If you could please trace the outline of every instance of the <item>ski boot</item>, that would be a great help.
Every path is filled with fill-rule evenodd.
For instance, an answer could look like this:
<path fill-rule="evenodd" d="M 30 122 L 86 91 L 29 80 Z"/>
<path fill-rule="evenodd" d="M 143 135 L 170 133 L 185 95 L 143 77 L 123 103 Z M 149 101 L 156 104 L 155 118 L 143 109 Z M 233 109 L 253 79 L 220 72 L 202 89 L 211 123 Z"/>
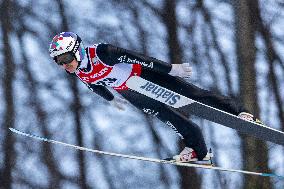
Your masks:
<path fill-rule="evenodd" d="M 240 113 L 239 113 L 238 117 L 244 120 L 254 122 L 258 124 L 264 125 L 262 121 L 256 118 L 253 118 L 255 117 L 251 114 L 246 112 L 242 112 Z"/>
<path fill-rule="evenodd" d="M 193 163 L 200 164 L 213 165 L 212 160 L 213 154 L 211 150 L 211 148 L 205 157 L 201 160 L 198 160 L 196 152 L 191 148 L 187 147 L 185 147 L 182 152 L 178 155 L 177 155 L 172 158 L 175 162 L 186 163 Z"/>

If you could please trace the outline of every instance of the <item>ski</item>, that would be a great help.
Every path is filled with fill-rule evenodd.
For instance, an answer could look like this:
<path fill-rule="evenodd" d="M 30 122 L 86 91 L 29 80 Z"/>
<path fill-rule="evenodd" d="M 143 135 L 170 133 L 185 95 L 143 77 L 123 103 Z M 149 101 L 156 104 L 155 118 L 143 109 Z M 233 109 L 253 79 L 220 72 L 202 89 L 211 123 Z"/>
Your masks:
<path fill-rule="evenodd" d="M 248 135 L 253 136 L 259 139 L 272 142 L 277 144 L 284 145 L 284 132 L 278 130 L 264 125 L 249 121 L 244 120 L 232 114 L 226 112 L 207 105 L 201 103 L 179 94 L 166 88 L 144 79 L 138 76 L 133 76 L 127 80 L 126 85 L 131 89 L 135 91 L 148 97 L 163 103 L 176 109 L 179 109 L 190 114 L 195 115 L 199 117 L 222 125 L 231 128 Z"/>
<path fill-rule="evenodd" d="M 251 175 L 267 177 L 271 177 L 280 179 L 284 179 L 284 176 L 276 175 L 278 174 L 268 173 L 264 173 L 248 171 L 235 169 L 230 169 L 219 167 L 215 167 L 211 165 L 206 165 L 190 163 L 183 163 L 177 162 L 173 160 L 167 160 L 151 158 L 137 156 L 131 155 L 122 154 L 109 152 L 92 149 L 75 145 L 66 143 L 59 141 L 50 139 L 35 135 L 23 132 L 19 130 L 12 128 L 8 129 L 14 133 L 34 139 L 42 141 L 49 143 L 61 145 L 79 150 L 89 152 L 100 154 L 117 157 L 131 159 L 143 161 L 156 163 L 167 164 L 184 167 L 200 168 L 204 169 L 208 169 L 218 171 L 222 171 L 236 173 Z"/>

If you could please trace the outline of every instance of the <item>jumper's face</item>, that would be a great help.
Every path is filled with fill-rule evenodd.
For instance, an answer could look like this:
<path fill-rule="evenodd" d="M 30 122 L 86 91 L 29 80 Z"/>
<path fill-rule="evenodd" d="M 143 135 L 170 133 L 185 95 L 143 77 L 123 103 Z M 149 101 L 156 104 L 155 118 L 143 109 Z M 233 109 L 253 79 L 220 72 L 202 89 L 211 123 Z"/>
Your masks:
<path fill-rule="evenodd" d="M 67 71 L 70 73 L 74 73 L 76 70 L 78 66 L 78 61 L 74 59 L 73 61 L 67 64 L 63 64 L 62 67 Z"/>
<path fill-rule="evenodd" d="M 67 71 L 71 73 L 74 73 L 76 70 L 78 66 L 78 62 L 75 58 L 72 53 L 65 53 L 60 55 L 55 58 L 56 63 L 61 66 Z"/>

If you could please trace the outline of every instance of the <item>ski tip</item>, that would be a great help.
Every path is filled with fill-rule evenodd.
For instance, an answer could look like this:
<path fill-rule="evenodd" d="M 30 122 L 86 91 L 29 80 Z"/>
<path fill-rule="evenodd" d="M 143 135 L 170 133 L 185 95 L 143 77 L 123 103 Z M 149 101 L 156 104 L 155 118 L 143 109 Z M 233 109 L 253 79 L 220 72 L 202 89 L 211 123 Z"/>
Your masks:
<path fill-rule="evenodd" d="M 9 130 L 14 133 L 19 134 L 24 134 L 22 132 L 16 129 L 9 127 Z"/>
<path fill-rule="evenodd" d="M 30 136 L 30 135 L 21 131 L 14 128 L 9 127 L 9 130 L 14 133 L 21 135 Z"/>
<path fill-rule="evenodd" d="M 15 133 L 19 134 L 23 134 L 24 133 L 14 128 L 9 127 L 9 130 Z"/>
<path fill-rule="evenodd" d="M 9 127 L 9 130 L 13 132 L 17 132 L 17 130 L 13 128 Z"/>

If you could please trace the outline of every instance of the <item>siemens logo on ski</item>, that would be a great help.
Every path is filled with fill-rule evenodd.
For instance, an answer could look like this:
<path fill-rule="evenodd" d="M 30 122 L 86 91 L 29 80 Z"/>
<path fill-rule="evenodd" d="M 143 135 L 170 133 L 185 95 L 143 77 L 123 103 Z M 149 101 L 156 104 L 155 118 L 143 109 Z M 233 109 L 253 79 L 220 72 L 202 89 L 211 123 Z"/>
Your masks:
<path fill-rule="evenodd" d="M 161 100 L 170 105 L 173 105 L 177 103 L 181 98 L 181 96 L 171 91 L 159 86 L 149 82 L 148 82 L 143 86 L 141 86 L 139 87 L 145 91 L 149 92 L 154 95 L 155 95 L 155 98 Z"/>

